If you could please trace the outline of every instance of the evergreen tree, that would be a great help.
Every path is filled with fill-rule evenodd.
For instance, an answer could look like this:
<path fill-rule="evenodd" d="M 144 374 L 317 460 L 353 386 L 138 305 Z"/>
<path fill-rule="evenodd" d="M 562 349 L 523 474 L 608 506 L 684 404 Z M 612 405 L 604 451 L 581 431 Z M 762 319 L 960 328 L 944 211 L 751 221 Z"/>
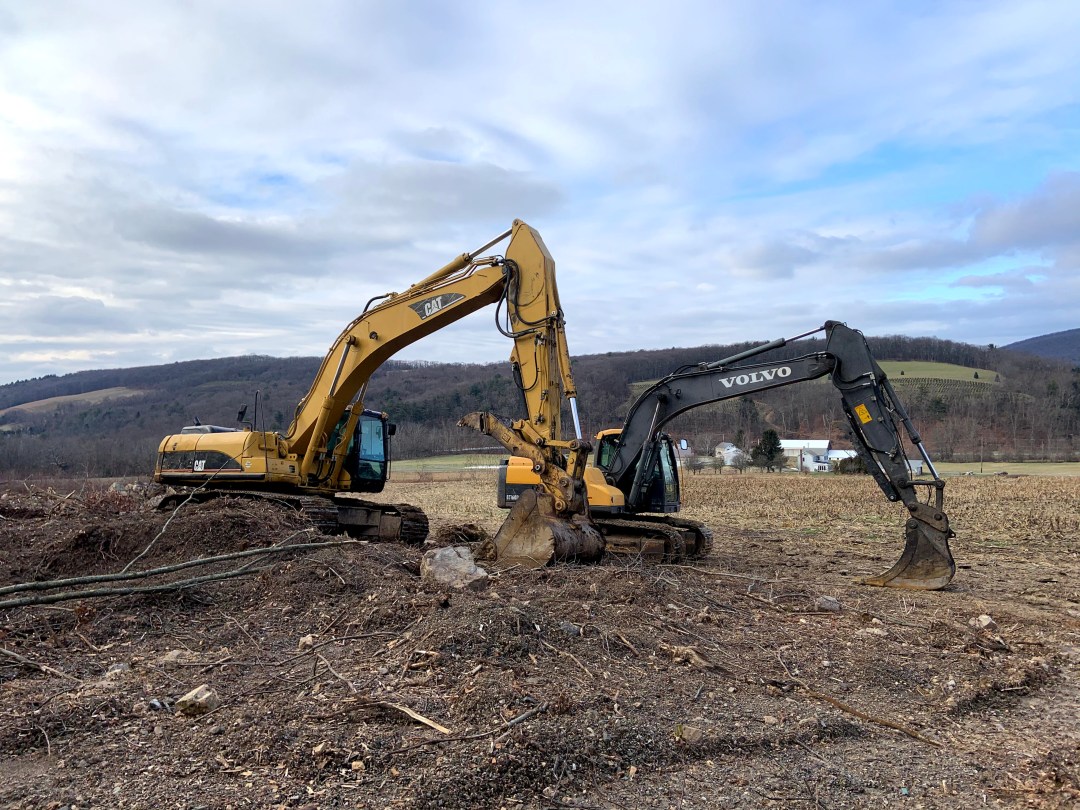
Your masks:
<path fill-rule="evenodd" d="M 751 450 L 751 459 L 753 464 L 771 472 L 776 468 L 782 470 L 784 454 L 777 431 L 767 428 L 762 434 L 761 441 Z"/>

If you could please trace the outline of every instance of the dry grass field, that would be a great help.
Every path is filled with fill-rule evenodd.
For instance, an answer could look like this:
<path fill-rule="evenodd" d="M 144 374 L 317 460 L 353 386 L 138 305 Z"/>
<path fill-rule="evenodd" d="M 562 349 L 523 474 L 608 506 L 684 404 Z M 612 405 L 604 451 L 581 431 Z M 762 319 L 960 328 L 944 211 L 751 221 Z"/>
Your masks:
<path fill-rule="evenodd" d="M 609 559 L 597 566 L 503 571 L 481 592 L 443 593 L 423 587 L 416 573 L 422 550 L 393 545 L 337 547 L 260 564 L 247 576 L 185 590 L 0 609 L 0 807 L 306 807 L 678 808 L 1071 807 L 1080 802 L 1080 586 L 1080 478 L 992 476 L 950 479 L 945 493 L 959 572 L 942 592 L 914 593 L 861 586 L 858 578 L 886 569 L 901 552 L 903 513 L 862 476 L 700 475 L 684 481 L 685 515 L 710 524 L 717 540 L 710 556 L 676 566 L 648 566 L 630 558 Z M 136 501 L 97 492 L 21 492 L 0 499 L 0 590 L 19 582 L 119 570 L 158 536 L 141 566 L 165 565 L 202 555 L 312 537 L 298 517 L 251 504 L 206 504 L 168 519 Z M 422 506 L 432 518 L 432 544 L 454 543 L 472 523 L 492 533 L 501 521 L 491 475 L 478 473 L 463 480 L 391 485 L 380 498 Z M 204 682 L 220 695 L 221 706 L 200 718 L 173 711 L 175 698 Z"/>

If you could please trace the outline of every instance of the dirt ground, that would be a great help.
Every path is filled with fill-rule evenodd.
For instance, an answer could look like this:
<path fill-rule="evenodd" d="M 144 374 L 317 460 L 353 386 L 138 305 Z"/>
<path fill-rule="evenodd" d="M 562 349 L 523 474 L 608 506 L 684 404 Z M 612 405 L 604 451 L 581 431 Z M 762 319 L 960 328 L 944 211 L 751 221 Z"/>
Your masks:
<path fill-rule="evenodd" d="M 655 566 L 620 557 L 595 566 L 503 571 L 485 589 L 450 593 L 426 587 L 418 577 L 422 550 L 393 544 L 336 546 L 275 557 L 255 556 L 134 580 L 61 586 L 58 591 L 13 590 L 19 584 L 121 571 L 145 569 L 271 545 L 335 541 L 309 530 L 301 517 L 264 504 L 221 502 L 186 508 L 173 517 L 151 510 L 144 498 L 73 486 L 50 491 L 10 484 L 0 498 L 0 648 L 0 808 L 446 808 L 1073 807 L 1080 803 L 1080 565 L 1080 479 L 1000 477 L 950 479 L 946 494 L 959 572 L 945 591 L 916 593 L 859 586 L 858 578 L 887 569 L 902 549 L 902 508 L 886 502 L 868 478 L 793 475 L 691 476 L 685 483 L 686 516 L 709 522 L 717 538 L 711 556 L 679 566 Z M 420 505 L 431 517 L 434 544 L 445 545 L 499 525 L 492 480 L 392 485 L 380 499 Z M 244 567 L 243 576 L 157 592 L 20 605 L 17 600 L 194 578 Z M 176 699 L 204 683 L 220 698 L 216 708 L 194 717 L 177 710 Z"/>

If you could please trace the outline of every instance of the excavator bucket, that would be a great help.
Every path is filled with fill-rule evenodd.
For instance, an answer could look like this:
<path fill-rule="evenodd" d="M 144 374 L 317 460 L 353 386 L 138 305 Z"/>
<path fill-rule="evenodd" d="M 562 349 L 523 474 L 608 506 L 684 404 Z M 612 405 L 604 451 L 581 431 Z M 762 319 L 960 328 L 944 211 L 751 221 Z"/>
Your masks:
<path fill-rule="evenodd" d="M 523 492 L 494 538 L 497 562 L 502 565 L 519 565 L 530 568 L 542 567 L 554 562 L 595 562 L 602 557 L 604 550 L 604 537 L 592 526 L 585 515 L 559 516 L 554 507 L 554 498 L 550 495 L 530 489 Z"/>
<path fill-rule="evenodd" d="M 863 584 L 915 590 L 935 590 L 947 586 L 955 574 L 955 564 L 947 541 L 954 534 L 948 527 L 947 517 L 924 504 L 918 504 L 907 521 L 905 531 L 905 547 L 900 559 L 886 572 L 863 580 Z"/>

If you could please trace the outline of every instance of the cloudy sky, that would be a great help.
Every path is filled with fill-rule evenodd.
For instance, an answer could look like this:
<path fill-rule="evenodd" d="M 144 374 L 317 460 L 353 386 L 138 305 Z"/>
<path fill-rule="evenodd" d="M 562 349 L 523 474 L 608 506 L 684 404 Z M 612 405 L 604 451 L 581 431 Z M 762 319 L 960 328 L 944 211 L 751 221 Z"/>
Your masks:
<path fill-rule="evenodd" d="M 575 354 L 789 337 L 836 318 L 869 334 L 905 334 L 997 345 L 1080 326 L 1080 2 L 775 1 L 445 2 L 118 0 L 96 3 L 39 1 L 0 4 L 0 383 L 63 372 L 245 354 L 320 355 L 371 296 L 402 289 L 523 218 L 540 231 L 556 259 L 571 351 Z M 442 361 L 499 361 L 510 352 L 489 308 L 407 349 L 400 358 Z"/>

